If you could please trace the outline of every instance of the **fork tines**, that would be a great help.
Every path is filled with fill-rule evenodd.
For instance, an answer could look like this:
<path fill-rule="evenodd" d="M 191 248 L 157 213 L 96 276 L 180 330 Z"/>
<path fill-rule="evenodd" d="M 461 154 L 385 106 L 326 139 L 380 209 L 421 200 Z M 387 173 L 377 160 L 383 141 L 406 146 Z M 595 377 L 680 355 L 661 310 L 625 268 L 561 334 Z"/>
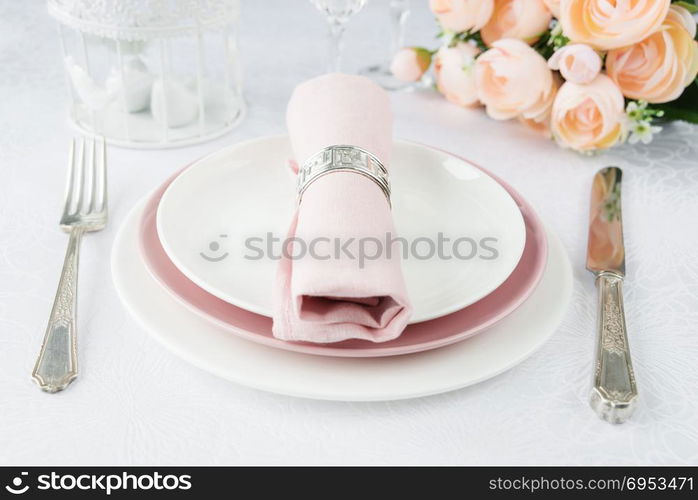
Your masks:
<path fill-rule="evenodd" d="M 106 144 L 104 138 L 81 137 L 72 141 L 70 152 L 70 166 L 66 190 L 64 211 L 61 220 L 61 225 L 66 226 L 97 224 L 102 223 L 101 219 L 106 218 L 107 210 L 107 181 L 106 158 Z"/>

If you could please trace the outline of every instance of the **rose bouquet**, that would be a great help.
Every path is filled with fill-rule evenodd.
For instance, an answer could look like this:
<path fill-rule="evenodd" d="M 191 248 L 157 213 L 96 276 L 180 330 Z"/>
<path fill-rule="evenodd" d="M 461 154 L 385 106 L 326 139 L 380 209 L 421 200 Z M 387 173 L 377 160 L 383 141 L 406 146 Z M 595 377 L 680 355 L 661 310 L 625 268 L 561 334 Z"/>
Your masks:
<path fill-rule="evenodd" d="M 430 7 L 441 27 L 442 46 L 436 50 L 417 47 L 404 48 L 395 55 L 391 69 L 397 78 L 416 82 L 433 65 L 437 90 L 450 101 L 461 106 L 484 105 L 488 116 L 498 120 L 516 119 L 556 140 L 561 146 L 584 152 L 602 150 L 626 141 L 649 143 L 653 135 L 661 130 L 660 121 L 679 119 L 698 123 L 698 43 L 696 39 L 695 0 L 672 1 L 668 0 L 430 0 Z"/>

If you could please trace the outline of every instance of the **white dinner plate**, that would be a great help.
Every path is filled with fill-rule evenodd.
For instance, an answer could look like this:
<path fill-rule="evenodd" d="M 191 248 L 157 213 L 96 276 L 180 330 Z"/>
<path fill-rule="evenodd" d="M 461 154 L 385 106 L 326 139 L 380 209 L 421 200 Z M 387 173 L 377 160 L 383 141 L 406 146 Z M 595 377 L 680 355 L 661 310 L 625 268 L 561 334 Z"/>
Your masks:
<path fill-rule="evenodd" d="M 287 166 L 292 154 L 287 136 L 275 136 L 239 143 L 197 161 L 177 177 L 164 194 L 157 212 L 158 234 L 165 252 L 178 269 L 199 287 L 229 303 L 264 316 L 272 316 L 271 292 L 278 259 L 270 258 L 279 255 L 296 202 L 296 179 Z M 499 183 L 470 163 L 445 152 L 416 143 L 397 141 L 394 146 L 390 168 L 391 174 L 393 212 L 397 233 L 416 248 L 402 263 L 408 294 L 414 307 L 411 323 L 421 322 L 457 311 L 483 298 L 502 284 L 516 267 L 525 246 L 525 224 L 517 204 Z M 437 251 L 430 250 L 429 242 L 414 243 L 419 238 L 427 238 L 437 245 L 441 234 L 450 241 L 444 243 L 442 255 L 454 255 L 454 241 L 461 238 L 456 252 L 472 259 L 440 258 Z M 489 260 L 493 247 L 498 257 Z M 249 259 L 260 255 L 260 249 L 265 256 L 258 260 Z"/>
<path fill-rule="evenodd" d="M 276 393 L 317 399 L 359 401 L 393 400 L 424 396 L 453 390 L 480 382 L 503 372 L 527 358 L 555 332 L 570 300 L 572 289 L 572 271 L 566 254 L 558 238 L 549 232 L 549 258 L 544 275 L 535 291 L 517 310 L 491 328 L 479 335 L 449 346 L 420 353 L 386 358 L 336 358 L 303 354 L 272 348 L 240 338 L 184 307 L 151 276 L 140 255 L 138 229 L 145 200 L 128 215 L 116 237 L 112 253 L 112 272 L 116 288 L 127 309 L 151 335 L 183 359 L 206 371 L 240 384 Z"/>

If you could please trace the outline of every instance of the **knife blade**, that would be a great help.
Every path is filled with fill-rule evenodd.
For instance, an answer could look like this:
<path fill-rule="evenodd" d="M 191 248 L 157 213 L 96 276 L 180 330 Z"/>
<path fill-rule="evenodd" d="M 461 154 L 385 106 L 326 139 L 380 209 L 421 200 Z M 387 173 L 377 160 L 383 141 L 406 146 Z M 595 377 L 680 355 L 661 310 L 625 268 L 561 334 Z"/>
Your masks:
<path fill-rule="evenodd" d="M 625 249 L 623 236 L 621 195 L 622 171 L 617 167 L 606 167 L 595 174 L 592 186 L 586 268 L 595 274 L 598 293 L 598 312 L 596 357 L 593 388 L 591 395 L 591 406 L 601 418 L 612 423 L 624 423 L 632 414 L 636 405 L 638 394 L 629 347 L 624 310 L 622 287 L 625 277 Z"/>

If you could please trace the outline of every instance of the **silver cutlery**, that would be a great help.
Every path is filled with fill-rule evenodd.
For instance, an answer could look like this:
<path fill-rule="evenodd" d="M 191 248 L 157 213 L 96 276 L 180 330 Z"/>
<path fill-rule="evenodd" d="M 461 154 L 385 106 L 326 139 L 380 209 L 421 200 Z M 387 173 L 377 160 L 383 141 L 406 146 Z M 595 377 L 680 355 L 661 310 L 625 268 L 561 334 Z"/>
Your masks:
<path fill-rule="evenodd" d="M 71 141 L 69 172 L 63 213 L 60 222 L 60 227 L 70 235 L 68 246 L 61 275 L 46 331 L 33 372 L 32 377 L 42 390 L 52 393 L 63 390 L 77 377 L 78 371 L 77 346 L 76 339 L 78 266 L 80 242 L 84 233 L 100 230 L 105 227 L 107 220 L 107 190 L 106 145 L 104 139 L 98 140 L 84 138 Z"/>
<path fill-rule="evenodd" d="M 593 387 L 591 397 L 591 406 L 601 418 L 612 423 L 624 423 L 631 415 L 637 402 L 638 394 L 629 348 L 624 311 L 622 287 L 625 275 L 625 253 L 622 228 L 621 189 L 622 171 L 617 166 L 601 169 L 594 177 L 592 188 L 587 256 L 587 269 L 595 274 L 598 293 L 598 329 Z"/>

